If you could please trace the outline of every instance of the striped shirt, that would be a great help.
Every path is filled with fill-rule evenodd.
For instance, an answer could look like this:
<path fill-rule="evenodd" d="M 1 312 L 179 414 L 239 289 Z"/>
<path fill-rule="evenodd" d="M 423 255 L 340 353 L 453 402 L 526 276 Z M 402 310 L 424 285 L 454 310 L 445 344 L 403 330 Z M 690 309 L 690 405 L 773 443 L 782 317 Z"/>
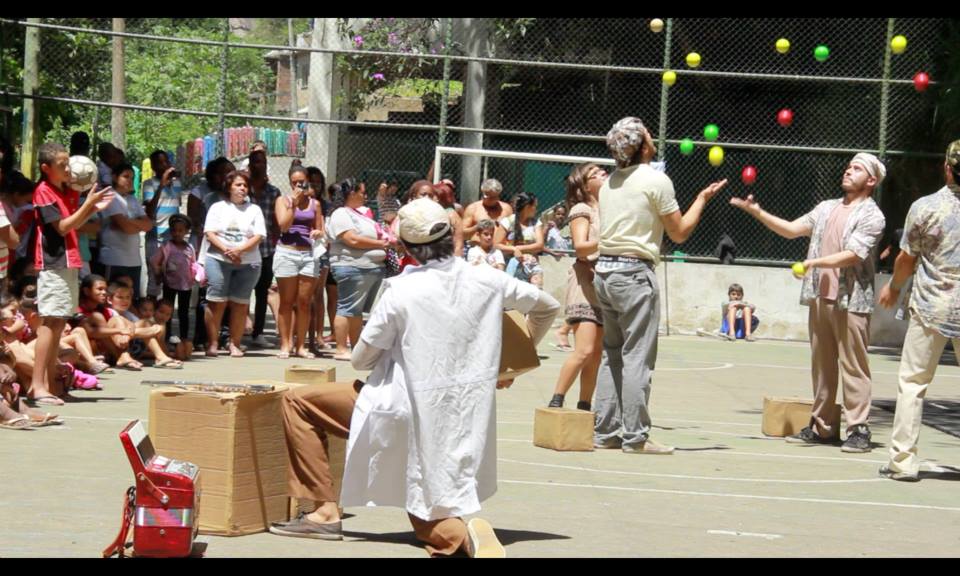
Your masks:
<path fill-rule="evenodd" d="M 155 228 L 147 235 L 165 242 L 169 237 L 169 220 L 171 216 L 180 212 L 182 197 L 182 186 L 180 180 L 175 178 L 167 187 L 162 189 L 162 194 L 158 202 L 155 218 Z M 143 183 L 143 200 L 145 204 L 152 200 L 157 191 L 160 187 L 161 179 L 155 176 Z"/>

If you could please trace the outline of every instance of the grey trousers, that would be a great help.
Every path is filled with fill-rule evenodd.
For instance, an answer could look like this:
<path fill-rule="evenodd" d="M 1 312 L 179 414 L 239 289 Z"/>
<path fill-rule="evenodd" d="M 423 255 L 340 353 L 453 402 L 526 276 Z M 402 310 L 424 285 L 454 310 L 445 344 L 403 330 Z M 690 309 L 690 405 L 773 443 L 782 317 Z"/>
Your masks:
<path fill-rule="evenodd" d="M 653 267 L 641 264 L 609 272 L 596 272 L 594 284 L 602 312 L 604 325 L 603 344 L 604 350 L 599 370 L 594 408 L 596 417 L 594 439 L 597 444 L 610 444 L 618 437 L 622 437 L 622 446 L 637 446 L 645 442 L 648 436 L 651 424 L 648 407 L 652 374 L 656 363 L 660 312 L 659 289 Z"/>

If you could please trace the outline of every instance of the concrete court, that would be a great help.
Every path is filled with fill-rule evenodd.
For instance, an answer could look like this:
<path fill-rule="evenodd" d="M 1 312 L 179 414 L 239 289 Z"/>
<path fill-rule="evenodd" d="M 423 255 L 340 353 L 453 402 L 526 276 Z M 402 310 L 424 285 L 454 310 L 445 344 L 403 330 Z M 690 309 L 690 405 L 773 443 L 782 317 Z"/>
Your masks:
<path fill-rule="evenodd" d="M 680 556 L 684 557 L 955 556 L 960 530 L 960 474 L 930 472 L 919 484 L 900 483 L 878 478 L 876 472 L 885 459 L 893 413 L 875 406 L 872 415 L 875 449 L 870 454 L 844 454 L 836 447 L 790 445 L 759 433 L 763 395 L 809 395 L 808 345 L 764 340 L 753 344 L 682 336 L 662 337 L 652 400 L 655 439 L 679 447 L 674 456 L 635 456 L 616 451 L 562 454 L 532 446 L 533 408 L 546 404 L 564 355 L 548 348 L 549 335 L 541 349 L 544 366 L 498 394 L 499 491 L 485 503 L 482 516 L 492 521 L 510 557 Z M 146 418 L 149 388 L 139 385 L 140 379 L 181 378 L 232 380 L 281 377 L 284 366 L 295 362 L 256 352 L 242 360 L 194 358 L 183 371 L 146 369 L 141 374 L 121 371 L 107 377 L 104 391 L 76 393 L 83 401 L 59 409 L 67 424 L 25 432 L 0 431 L 0 479 L 4 525 L 0 532 L 0 557 L 49 556 L 94 557 L 117 535 L 123 495 L 133 479 L 116 434 L 132 418 Z M 414 540 L 404 513 L 394 508 L 348 508 L 343 543 L 284 538 L 265 533 L 235 538 L 200 536 L 209 557 L 426 557 Z M 921 457 L 942 465 L 960 464 L 960 439 L 924 425 L 920 445 Z M 898 356 L 874 352 L 875 400 L 895 398 Z M 960 400 L 960 367 L 943 361 L 928 395 L 928 402 Z M 337 363 L 339 380 L 356 374 L 346 363 Z M 576 400 L 576 386 L 568 396 L 568 407 Z"/>

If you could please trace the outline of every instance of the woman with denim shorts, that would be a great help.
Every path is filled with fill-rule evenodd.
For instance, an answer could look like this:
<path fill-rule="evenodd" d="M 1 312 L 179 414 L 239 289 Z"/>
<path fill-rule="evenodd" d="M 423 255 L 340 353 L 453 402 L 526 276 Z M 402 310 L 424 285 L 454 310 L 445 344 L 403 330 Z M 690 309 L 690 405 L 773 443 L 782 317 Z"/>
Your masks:
<path fill-rule="evenodd" d="M 284 359 L 289 358 L 293 346 L 294 326 L 294 305 L 297 309 L 295 322 L 296 332 L 296 356 L 311 359 L 315 357 L 306 347 L 306 334 L 310 319 L 310 304 L 317 280 L 320 263 L 314 258 L 313 241 L 324 236 L 324 220 L 320 202 L 314 197 L 314 192 L 308 181 L 307 170 L 300 165 L 290 168 L 289 177 L 292 192 L 291 196 L 282 196 L 277 199 L 275 211 L 281 232 L 273 263 L 273 272 L 278 281 L 280 302 L 278 319 L 280 339 L 280 350 L 278 357 Z"/>
<path fill-rule="evenodd" d="M 351 178 L 338 185 L 338 193 L 343 199 L 343 206 L 332 213 L 326 227 L 328 236 L 331 240 L 330 255 L 331 271 L 337 283 L 338 291 L 337 307 L 334 325 L 336 349 L 333 359 L 347 361 L 352 357 L 347 345 L 348 336 L 351 345 L 357 345 L 362 326 L 362 314 L 367 300 L 375 297 L 384 275 L 385 250 L 391 243 L 378 224 L 364 212 L 360 210 L 366 203 L 366 193 L 364 184 L 356 185 Z"/>
<path fill-rule="evenodd" d="M 228 303 L 230 310 L 230 356 L 242 358 L 243 352 L 240 348 L 240 341 L 244 331 L 250 295 L 260 276 L 261 268 L 261 256 L 257 245 L 266 237 L 266 228 L 262 211 L 257 205 L 248 201 L 250 186 L 249 175 L 245 172 L 233 172 L 229 173 L 225 181 L 228 198 L 212 205 L 207 215 L 204 227 L 206 244 L 202 252 L 206 252 L 204 263 L 208 283 L 207 298 L 211 312 L 207 325 L 207 335 L 216 335 Z M 206 356 L 216 356 L 218 352 L 217 338 L 210 336 Z"/>

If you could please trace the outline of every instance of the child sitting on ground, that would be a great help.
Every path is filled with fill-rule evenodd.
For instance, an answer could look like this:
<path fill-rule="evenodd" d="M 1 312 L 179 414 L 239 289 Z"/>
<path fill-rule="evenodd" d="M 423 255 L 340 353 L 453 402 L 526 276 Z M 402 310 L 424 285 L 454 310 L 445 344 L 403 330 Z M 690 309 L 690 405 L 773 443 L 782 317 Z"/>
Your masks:
<path fill-rule="evenodd" d="M 754 342 L 753 333 L 759 324 L 759 320 L 755 314 L 756 306 L 743 300 L 744 292 L 741 285 L 734 283 L 728 289 L 728 300 L 721 305 L 722 315 L 720 334 L 729 341 L 734 341 L 738 339 L 744 339 L 749 342 Z"/>
<path fill-rule="evenodd" d="M 162 324 L 148 325 L 133 314 L 131 310 L 133 295 L 131 287 L 121 284 L 114 283 L 109 285 L 107 292 L 110 306 L 117 314 L 121 325 L 133 331 L 133 338 L 143 340 L 146 350 L 150 351 L 156 360 L 154 364 L 154 368 L 168 368 L 177 369 L 182 368 L 182 363 L 166 354 L 161 343 L 164 337 L 165 329 Z"/>
<path fill-rule="evenodd" d="M 84 278 L 81 284 L 79 312 L 85 319 L 80 325 L 86 332 L 95 349 L 102 352 L 116 367 L 134 371 L 141 371 L 142 365 L 129 354 L 130 341 L 134 334 L 133 327 L 121 323 L 119 315 L 107 306 L 107 285 L 105 279 L 99 275 L 91 274 Z"/>
<path fill-rule="evenodd" d="M 494 248 L 494 233 L 496 225 L 495 222 L 489 219 L 483 219 L 478 223 L 477 230 L 478 243 L 471 247 L 467 255 L 467 260 L 470 264 L 477 265 L 484 263 L 496 268 L 501 271 L 505 269 L 505 261 L 502 252 Z"/>

